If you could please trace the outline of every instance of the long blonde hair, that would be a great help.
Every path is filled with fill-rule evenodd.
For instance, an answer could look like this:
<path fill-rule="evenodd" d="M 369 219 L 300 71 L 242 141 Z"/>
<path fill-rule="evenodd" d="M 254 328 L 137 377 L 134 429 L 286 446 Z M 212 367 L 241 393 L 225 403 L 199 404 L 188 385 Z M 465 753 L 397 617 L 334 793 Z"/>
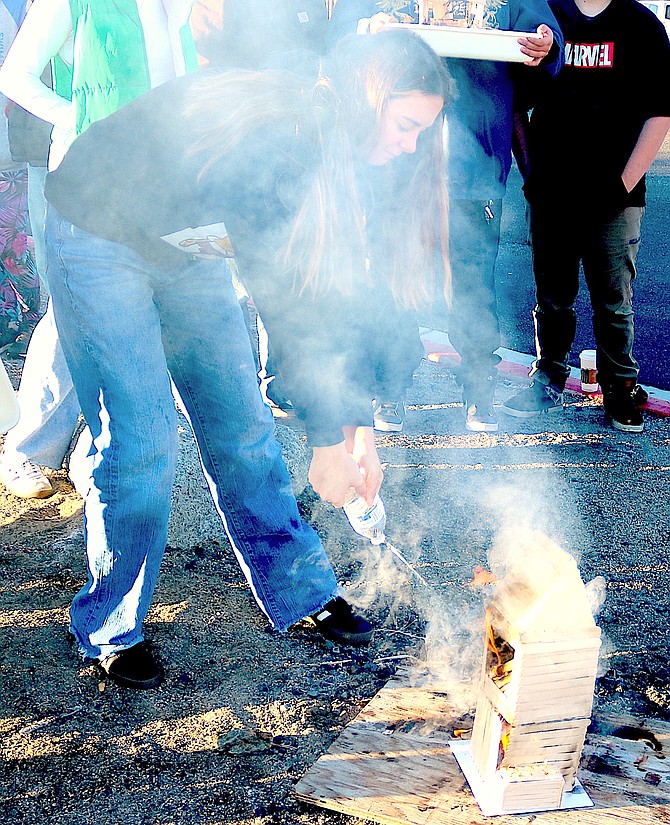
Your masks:
<path fill-rule="evenodd" d="M 297 288 L 317 294 L 332 288 L 350 294 L 359 280 L 368 278 L 368 238 L 359 182 L 360 170 L 376 138 L 383 110 L 392 96 L 414 91 L 449 99 L 450 84 L 441 60 L 419 37 L 406 32 L 390 31 L 371 36 L 353 35 L 342 40 L 323 67 L 320 78 L 310 87 L 301 79 L 288 73 L 233 71 L 203 78 L 194 90 L 190 111 L 204 127 L 192 151 L 203 156 L 202 175 L 259 127 L 288 122 L 315 141 L 319 161 L 293 221 L 289 242 L 278 253 L 274 265 L 294 272 Z M 437 268 L 444 271 L 445 292 L 449 293 L 450 273 L 448 258 L 448 204 L 441 118 L 419 138 L 415 154 L 391 162 L 400 172 L 392 203 L 387 203 L 381 229 L 391 259 L 371 262 L 378 277 L 385 277 L 399 305 L 410 307 L 432 298 Z"/>

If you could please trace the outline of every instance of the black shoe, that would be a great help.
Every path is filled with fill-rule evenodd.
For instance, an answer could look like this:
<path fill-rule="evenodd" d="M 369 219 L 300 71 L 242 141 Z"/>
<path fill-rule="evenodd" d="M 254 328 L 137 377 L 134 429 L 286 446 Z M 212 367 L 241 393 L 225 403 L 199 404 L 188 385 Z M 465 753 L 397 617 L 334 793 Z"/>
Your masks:
<path fill-rule="evenodd" d="M 30 338 L 29 334 L 25 332 L 21 332 L 14 341 L 6 344 L 0 348 L 0 354 L 4 355 L 8 358 L 23 358 L 27 355 L 27 350 Z"/>
<path fill-rule="evenodd" d="M 563 392 L 557 388 L 534 380 L 530 386 L 513 396 L 501 405 L 501 410 L 507 414 L 519 418 L 529 418 L 563 410 L 563 403 L 564 399 Z"/>
<path fill-rule="evenodd" d="M 144 641 L 131 647 L 112 654 L 98 663 L 100 668 L 115 682 L 124 687 L 139 689 L 146 689 L 158 687 L 164 679 L 164 670 Z"/>
<path fill-rule="evenodd" d="M 336 643 L 355 646 L 367 645 L 371 640 L 373 633 L 373 625 L 364 618 L 354 613 L 350 605 L 342 597 L 336 597 L 329 602 L 319 611 L 311 616 L 311 618 L 319 632 L 327 639 Z"/>
<path fill-rule="evenodd" d="M 496 377 L 488 376 L 484 380 L 472 381 L 463 381 L 463 398 L 466 430 L 473 432 L 482 432 L 497 433 L 499 429 L 498 421 L 495 413 L 493 404 L 496 385 Z"/>
<path fill-rule="evenodd" d="M 282 387 L 281 381 L 276 376 L 269 379 L 264 379 L 261 383 L 262 392 L 275 417 L 289 417 L 293 415 L 294 411 L 293 404 L 287 396 Z"/>
<path fill-rule="evenodd" d="M 644 428 L 644 419 L 636 400 L 636 384 L 634 380 L 622 382 L 609 388 L 603 388 L 603 405 L 606 417 L 614 428 L 626 432 L 642 432 Z"/>

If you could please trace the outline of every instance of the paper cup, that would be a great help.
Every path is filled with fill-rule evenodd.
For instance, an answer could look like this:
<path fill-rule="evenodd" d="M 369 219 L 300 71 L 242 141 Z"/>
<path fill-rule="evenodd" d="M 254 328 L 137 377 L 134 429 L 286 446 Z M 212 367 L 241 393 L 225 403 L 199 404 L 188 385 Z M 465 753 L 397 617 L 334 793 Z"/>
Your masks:
<path fill-rule="evenodd" d="M 596 351 L 592 349 L 584 350 L 580 353 L 581 385 L 582 392 L 587 393 L 596 393 L 599 388 L 597 376 L 596 361 Z"/>

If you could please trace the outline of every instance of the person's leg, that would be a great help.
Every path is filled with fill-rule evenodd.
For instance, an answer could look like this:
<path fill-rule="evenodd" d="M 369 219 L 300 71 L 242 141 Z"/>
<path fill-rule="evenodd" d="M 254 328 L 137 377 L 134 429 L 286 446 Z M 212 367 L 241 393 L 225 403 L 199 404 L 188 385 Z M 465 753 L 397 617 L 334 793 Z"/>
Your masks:
<path fill-rule="evenodd" d="M 535 331 L 536 360 L 531 374 L 536 380 L 562 391 L 569 374 L 568 361 L 576 330 L 576 313 L 574 307 L 579 288 L 579 265 L 581 256 L 580 239 L 580 229 L 570 217 L 559 210 L 533 207 L 531 213 L 533 268 L 536 287 L 536 305 L 533 311 Z"/>
<path fill-rule="evenodd" d="M 536 286 L 536 304 L 534 311 L 536 359 L 531 370 L 531 385 L 513 396 L 501 405 L 501 410 L 514 417 L 528 418 L 541 414 L 563 410 L 563 391 L 569 372 L 568 360 L 576 329 L 576 316 L 574 305 L 579 290 L 580 229 L 564 211 L 532 206 L 531 211 L 531 225 L 534 275 Z"/>
<path fill-rule="evenodd" d="M 374 359 L 375 371 L 375 387 L 370 389 L 374 392 L 373 411 L 373 422 L 375 430 L 383 432 L 402 432 L 404 425 L 406 392 L 412 386 L 414 373 L 426 354 L 421 340 L 415 311 L 401 311 L 395 308 L 389 310 L 388 318 L 394 320 L 380 328 L 369 342 L 369 357 Z"/>
<path fill-rule="evenodd" d="M 260 316 L 258 314 L 256 319 L 257 327 L 258 351 L 257 355 L 259 368 L 258 373 L 263 400 L 268 404 L 273 411 L 273 415 L 280 417 L 289 416 L 293 411 L 293 406 L 284 388 L 282 379 L 276 364 L 276 357 L 273 352 L 273 348 L 267 332 Z"/>
<path fill-rule="evenodd" d="M 501 202 L 465 201 L 467 200 L 450 200 L 450 256 L 452 272 L 453 303 L 449 323 L 450 341 L 461 357 L 460 378 L 464 386 L 475 386 L 491 376 L 495 376 L 500 358 L 494 351 L 501 345 L 494 276 L 499 244 Z"/>
<path fill-rule="evenodd" d="M 47 311 L 35 328 L 29 344 L 18 392 L 18 400 L 21 413 L 19 423 L 7 434 L 0 462 L 4 466 L 17 466 L 27 461 L 54 469 L 60 469 L 72 438 L 79 414 L 79 404 L 72 380 L 60 343 L 54 317 L 52 304 L 50 300 Z"/>
<path fill-rule="evenodd" d="M 632 284 L 636 274 L 636 260 L 639 247 L 643 209 L 639 207 L 628 207 L 603 229 L 585 249 L 583 261 L 585 277 L 590 294 L 593 313 L 593 326 L 598 355 L 598 375 L 601 386 L 608 386 L 619 380 L 636 380 L 639 372 L 639 365 L 633 355 L 634 325 Z"/>
<path fill-rule="evenodd" d="M 472 201 L 455 199 L 450 202 L 450 253 L 452 273 L 453 302 L 449 322 L 449 338 L 461 358 L 459 377 L 463 387 L 466 410 L 466 428 L 478 431 L 497 432 L 498 426 L 493 410 L 493 398 L 497 376 L 497 368 L 500 358 L 495 352 L 501 344 L 495 287 L 495 266 L 499 248 L 501 201 Z"/>
<path fill-rule="evenodd" d="M 46 202 L 44 194 L 44 188 L 47 171 L 46 167 L 35 167 L 28 164 L 28 210 L 34 246 L 35 261 L 39 275 L 42 290 L 48 297 L 49 291 L 46 276 L 46 251 L 44 241 L 44 224 L 46 212 Z"/>
<path fill-rule="evenodd" d="M 636 260 L 640 242 L 641 226 L 644 210 L 640 207 L 628 207 L 595 234 L 585 250 L 583 262 L 585 277 L 589 289 L 593 313 L 593 328 L 596 341 L 598 377 L 603 393 L 605 413 L 615 428 L 639 433 L 643 428 L 643 418 L 634 398 L 639 366 L 633 354 L 634 331 L 633 298 L 633 281 L 636 275 Z"/>
<path fill-rule="evenodd" d="M 30 234 L 28 210 L 28 178 L 26 169 L 0 170 L 0 260 L 2 273 L 0 279 L 0 352 L 10 357 L 20 357 L 25 355 L 30 336 L 40 316 L 40 284 L 33 254 L 27 240 Z"/>
<path fill-rule="evenodd" d="M 74 598 L 71 608 L 71 628 L 83 655 L 102 660 L 124 649 L 136 647 L 143 639 L 142 624 L 150 605 L 166 542 L 170 500 L 177 455 L 177 418 L 162 344 L 160 318 L 153 300 L 150 269 L 139 256 L 120 245 L 82 232 L 49 208 L 45 230 L 49 262 L 49 280 L 61 342 L 93 440 L 91 483 L 85 501 L 85 529 L 89 580 Z"/>
<path fill-rule="evenodd" d="M 166 282 L 157 295 L 168 366 L 195 434 L 207 481 L 238 560 L 256 600 L 274 627 L 282 630 L 318 610 L 337 593 L 337 583 L 330 563 L 315 531 L 301 519 L 279 447 L 275 439 L 272 414 L 261 399 L 251 347 L 240 307 L 224 266 L 203 261 L 192 265 L 182 276 L 200 309 L 196 331 L 186 325 L 177 282 Z"/>
<path fill-rule="evenodd" d="M 274 415 L 278 417 L 288 417 L 293 411 L 292 405 L 283 388 L 283 383 L 275 368 L 268 336 L 261 319 L 253 306 L 245 288 L 240 281 L 235 262 L 228 260 L 233 279 L 233 284 L 242 312 L 246 327 L 250 340 L 259 384 L 263 400 L 272 410 Z"/>

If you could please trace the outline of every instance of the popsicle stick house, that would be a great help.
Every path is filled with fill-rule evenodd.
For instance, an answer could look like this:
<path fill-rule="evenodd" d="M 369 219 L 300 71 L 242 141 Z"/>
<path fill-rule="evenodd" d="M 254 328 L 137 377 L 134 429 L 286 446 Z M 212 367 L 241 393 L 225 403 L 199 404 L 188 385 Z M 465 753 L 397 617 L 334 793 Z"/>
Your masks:
<path fill-rule="evenodd" d="M 483 661 L 481 684 L 471 742 L 471 755 L 487 793 L 498 799 L 501 813 L 559 809 L 564 792 L 573 788 L 587 728 L 590 721 L 600 645 L 600 632 L 594 621 L 586 590 L 572 557 L 542 537 L 543 551 L 535 561 L 530 547 L 499 578 L 487 610 L 487 640 Z"/>

